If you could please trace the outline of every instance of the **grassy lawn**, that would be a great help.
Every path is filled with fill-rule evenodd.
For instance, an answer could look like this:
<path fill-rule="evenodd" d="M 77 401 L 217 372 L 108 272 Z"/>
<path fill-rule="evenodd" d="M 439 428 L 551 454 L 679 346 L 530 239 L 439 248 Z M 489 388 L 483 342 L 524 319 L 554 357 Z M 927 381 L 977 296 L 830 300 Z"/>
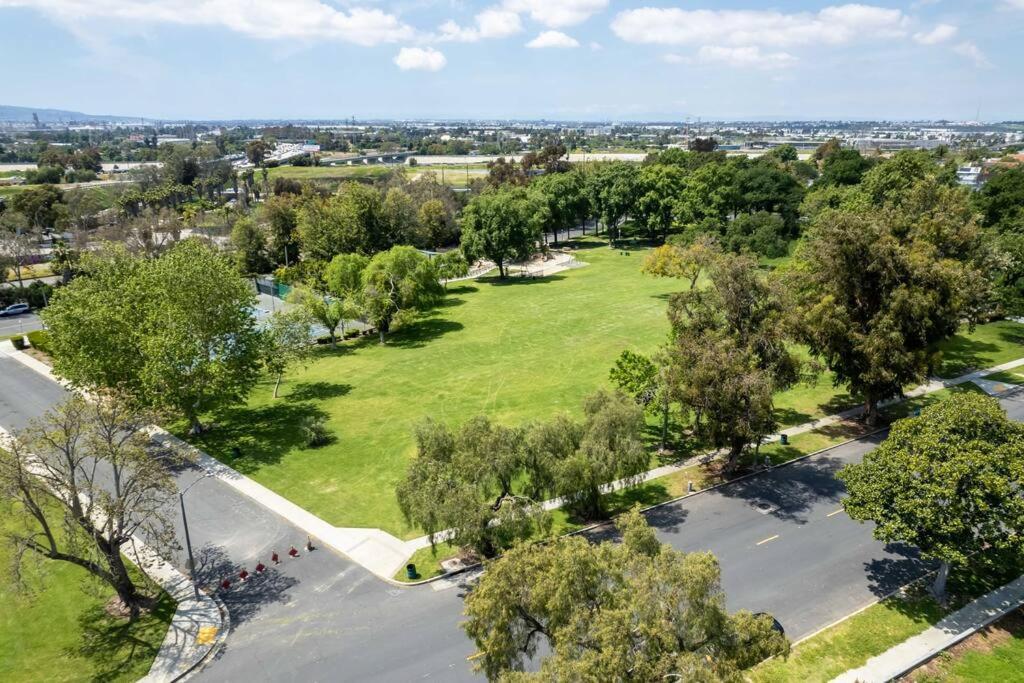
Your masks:
<path fill-rule="evenodd" d="M 1024 326 L 1011 321 L 998 321 L 977 327 L 971 334 L 965 330 L 942 345 L 943 358 L 937 373 L 940 377 L 949 378 L 962 375 L 973 370 L 991 367 L 1016 359 L 1024 355 Z"/>
<path fill-rule="evenodd" d="M 17 590 L 7 572 L 12 559 L 12 548 L 5 538 L 0 547 L 0 644 L 0 681 L 135 681 L 146 674 L 164 638 L 175 609 L 174 601 L 163 592 L 153 611 L 133 623 L 106 615 L 103 607 L 114 593 L 91 581 L 83 582 L 86 577 L 84 570 L 66 563 L 44 560 L 42 564 L 29 557 L 24 561 L 25 581 L 30 593 Z M 16 522 L 7 508 L 0 511 L 0 532 Z"/>
<path fill-rule="evenodd" d="M 374 164 L 376 165 L 359 164 L 347 165 L 343 164 L 336 166 L 280 166 L 268 169 L 268 176 L 271 181 L 278 177 L 300 180 L 346 180 L 377 177 L 385 174 L 396 167 L 395 165 Z"/>
<path fill-rule="evenodd" d="M 1024 666 L 1024 618 L 1019 611 L 1014 615 L 1002 619 L 985 630 L 984 634 L 973 637 L 962 652 L 951 657 L 941 656 L 934 662 L 934 672 L 926 676 L 915 676 L 912 680 L 921 683 L 928 681 L 941 681 L 945 683 L 1001 683 L 1020 679 Z"/>
<path fill-rule="evenodd" d="M 610 367 L 623 348 L 649 353 L 667 338 L 667 297 L 681 286 L 678 281 L 646 277 L 638 271 L 645 249 L 631 247 L 627 256 L 591 238 L 580 243 L 578 258 L 589 265 L 537 280 L 489 279 L 452 285 L 446 303 L 428 317 L 394 334 L 384 347 L 365 337 L 336 350 L 323 349 L 312 364 L 287 376 L 280 399 L 271 399 L 272 382 L 263 382 L 253 393 L 247 405 L 211 416 L 217 427 L 193 442 L 216 457 L 336 526 L 379 527 L 405 539 L 419 535 L 401 516 L 393 491 L 414 451 L 410 430 L 425 415 L 456 424 L 480 412 L 507 423 L 546 418 L 559 411 L 578 412 L 582 397 L 606 383 Z M 855 404 L 844 390 L 833 387 L 829 373 L 822 373 L 810 384 L 795 387 L 777 397 L 780 421 L 789 426 Z M 1015 346 L 1020 325 L 996 323 L 954 340 L 960 362 L 971 356 L 977 364 L 1024 355 L 1024 349 Z M 294 425 L 311 414 L 324 416 L 335 441 L 318 449 L 305 448 Z"/>
<path fill-rule="evenodd" d="M 949 586 L 951 604 L 944 610 L 926 593 L 926 581 L 921 581 L 908 589 L 905 594 L 893 596 L 798 644 L 787 659 L 776 659 L 765 662 L 748 672 L 747 679 L 753 683 L 823 683 L 846 671 L 863 665 L 869 659 L 922 632 L 947 613 L 960 608 L 967 602 L 992 590 L 1015 578 L 1024 568 L 1024 558 L 1017 556 L 983 567 L 954 570 L 951 574 Z M 983 680 L 1017 680 L 1013 675 L 999 678 L 979 678 L 968 675 L 962 679 L 956 678 L 948 680 L 978 681 Z M 1024 653 L 1019 640 L 1009 658 L 1018 657 L 1015 671 L 1019 672 L 1020 658 Z M 989 666 L 1000 666 L 1004 662 L 991 662 Z"/>

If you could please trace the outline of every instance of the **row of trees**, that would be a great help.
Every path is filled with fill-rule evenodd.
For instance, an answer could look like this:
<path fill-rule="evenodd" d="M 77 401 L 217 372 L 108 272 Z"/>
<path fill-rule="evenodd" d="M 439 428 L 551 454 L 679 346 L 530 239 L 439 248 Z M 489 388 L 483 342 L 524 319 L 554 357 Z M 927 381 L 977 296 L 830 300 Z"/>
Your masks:
<path fill-rule="evenodd" d="M 550 518 L 539 503 L 550 497 L 562 497 L 565 508 L 583 519 L 603 519 L 606 515 L 602 494 L 605 484 L 613 480 L 633 478 L 646 471 L 650 459 L 642 443 L 643 412 L 624 394 L 599 391 L 584 400 L 582 422 L 561 414 L 550 421 L 510 427 L 495 424 L 485 417 L 474 418 L 453 432 L 448 426 L 428 418 L 416 428 L 417 453 L 397 491 L 398 501 L 407 519 L 429 534 L 433 543 L 443 530 L 449 533 L 441 539 L 489 558 L 520 540 L 544 534 L 550 527 Z"/>

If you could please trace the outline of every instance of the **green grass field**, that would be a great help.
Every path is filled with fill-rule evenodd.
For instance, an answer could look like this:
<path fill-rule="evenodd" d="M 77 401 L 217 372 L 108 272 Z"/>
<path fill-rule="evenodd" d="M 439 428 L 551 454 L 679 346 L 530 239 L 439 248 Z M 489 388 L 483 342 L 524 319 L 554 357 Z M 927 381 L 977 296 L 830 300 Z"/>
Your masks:
<path fill-rule="evenodd" d="M 346 165 L 332 166 L 280 166 L 268 169 L 268 176 L 271 181 L 278 177 L 300 180 L 329 181 L 339 181 L 379 177 L 396 168 L 403 168 L 402 166 L 388 165 L 369 165 L 355 164 L 351 166 Z"/>
<path fill-rule="evenodd" d="M 668 324 L 665 315 L 668 296 L 682 285 L 677 281 L 648 277 L 638 272 L 645 249 L 633 248 L 626 256 L 592 239 L 580 243 L 578 258 L 589 265 L 537 280 L 491 279 L 451 285 L 446 304 L 421 321 L 393 335 L 385 347 L 366 337 L 336 350 L 322 349 L 314 363 L 287 376 L 279 399 L 274 400 L 269 380 L 256 388 L 247 405 L 211 416 L 217 427 L 193 441 L 209 453 L 336 526 L 379 527 L 406 539 L 421 533 L 405 524 L 393 491 L 414 451 L 410 430 L 426 415 L 455 424 L 481 412 L 508 423 L 547 418 L 559 411 L 577 412 L 583 396 L 608 383 L 608 370 L 624 348 L 649 353 L 668 338 Z M 833 387 L 828 372 L 777 396 L 780 423 L 792 425 L 856 404 L 843 389 Z M 986 363 L 993 357 L 1024 357 L 1024 349 L 1016 346 L 1018 326 L 996 323 L 996 328 L 980 327 L 971 337 L 954 339 L 958 363 L 966 363 L 971 352 L 980 352 L 975 362 Z M 335 441 L 316 450 L 304 447 L 295 425 L 311 414 L 324 416 Z M 231 455 L 237 445 L 240 457 Z"/>
<path fill-rule="evenodd" d="M 986 651 L 975 650 L 964 653 L 963 656 L 950 663 L 945 671 L 928 680 L 942 681 L 944 683 L 1000 683 L 1019 680 L 1024 672 L 1024 628 L 1017 627 L 1011 630 L 1007 639 L 996 644 Z M 917 679 L 923 683 L 927 679 Z"/>
<path fill-rule="evenodd" d="M 12 560 L 12 548 L 5 537 L 0 545 L 0 640 L 0 680 L 7 682 L 52 681 L 135 681 L 147 673 L 164 638 L 175 609 L 174 601 L 163 593 L 153 611 L 132 623 L 106 615 L 103 607 L 114 593 L 91 581 L 84 583 L 85 571 L 67 563 L 48 560 L 37 561 L 29 554 L 24 562 L 27 593 L 16 588 L 8 571 Z M 0 533 L 17 522 L 5 507 L 0 512 Z"/>

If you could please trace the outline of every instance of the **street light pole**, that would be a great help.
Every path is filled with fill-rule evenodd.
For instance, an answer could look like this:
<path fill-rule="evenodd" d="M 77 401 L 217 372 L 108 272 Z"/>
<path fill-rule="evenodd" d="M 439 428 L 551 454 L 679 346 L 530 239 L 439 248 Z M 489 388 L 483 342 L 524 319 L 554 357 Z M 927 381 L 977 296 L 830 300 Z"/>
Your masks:
<path fill-rule="evenodd" d="M 207 472 L 179 492 L 179 499 L 188 556 L 188 562 L 187 566 L 189 573 L 189 577 L 193 586 L 194 594 L 197 601 L 200 597 L 195 575 L 195 564 L 184 502 L 184 496 L 192 487 L 200 481 L 213 475 Z"/>
<path fill-rule="evenodd" d="M 186 542 L 188 557 L 188 564 L 189 576 L 192 583 L 195 597 L 198 600 L 200 596 L 195 578 L 195 565 L 184 504 L 184 492 L 179 492 L 179 498 Z"/>

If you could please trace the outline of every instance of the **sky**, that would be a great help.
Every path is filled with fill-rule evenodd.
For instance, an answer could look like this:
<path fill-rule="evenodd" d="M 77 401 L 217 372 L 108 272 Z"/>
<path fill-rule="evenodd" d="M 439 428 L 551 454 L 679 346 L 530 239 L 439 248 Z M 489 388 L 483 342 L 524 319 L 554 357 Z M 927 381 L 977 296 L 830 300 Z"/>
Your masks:
<path fill-rule="evenodd" d="M 470 118 L 582 120 L 891 119 L 1022 120 L 1024 111 L 1024 0 L 925 0 L 842 2 L 716 0 L 143 0 L 0 0 L 0 104 L 169 119 Z"/>

